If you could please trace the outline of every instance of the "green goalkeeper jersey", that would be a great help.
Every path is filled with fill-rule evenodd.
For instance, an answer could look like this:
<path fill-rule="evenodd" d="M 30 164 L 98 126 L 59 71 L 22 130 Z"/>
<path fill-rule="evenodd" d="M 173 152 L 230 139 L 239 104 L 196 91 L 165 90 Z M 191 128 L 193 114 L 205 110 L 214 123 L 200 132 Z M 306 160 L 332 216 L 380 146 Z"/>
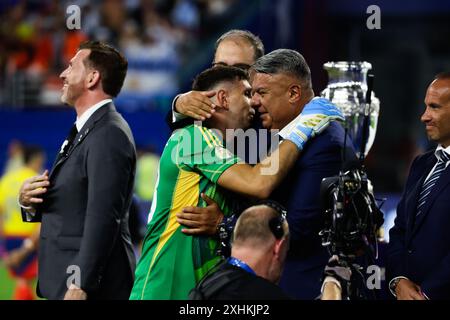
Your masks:
<path fill-rule="evenodd" d="M 225 216 L 231 214 L 231 198 L 224 189 L 218 185 L 217 181 L 222 173 L 240 160 L 224 147 L 219 136 L 209 129 L 198 125 L 190 125 L 185 128 L 175 131 L 167 142 L 160 160 L 158 176 L 147 228 L 147 232 L 143 243 L 141 257 L 137 266 L 134 285 L 129 299 L 187 299 L 189 292 L 203 276 L 219 259 L 217 255 L 218 243 L 214 238 L 206 236 L 194 236 L 186 235 L 181 232 L 182 227 L 176 220 L 176 214 L 181 212 L 185 206 L 207 206 L 199 194 L 204 193 L 214 200 L 218 204 Z"/>

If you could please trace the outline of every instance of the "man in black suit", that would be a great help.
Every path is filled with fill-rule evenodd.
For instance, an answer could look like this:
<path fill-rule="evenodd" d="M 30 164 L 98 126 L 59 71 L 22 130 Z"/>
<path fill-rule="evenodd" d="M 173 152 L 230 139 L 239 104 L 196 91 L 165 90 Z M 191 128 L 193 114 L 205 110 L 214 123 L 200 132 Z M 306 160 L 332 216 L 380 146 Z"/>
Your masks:
<path fill-rule="evenodd" d="M 437 76 L 427 89 L 425 100 L 426 109 L 420 120 L 426 125 L 427 134 L 430 140 L 438 144 L 436 149 L 419 156 L 413 162 L 403 195 L 397 209 L 397 215 L 394 226 L 390 231 L 390 238 L 387 270 L 391 292 L 400 300 L 450 299 L 450 189 L 450 171 L 448 167 L 450 163 L 450 71 Z"/>
<path fill-rule="evenodd" d="M 127 123 L 115 109 L 111 99 L 119 94 L 127 71 L 127 62 L 124 56 L 115 49 L 101 42 L 91 41 L 82 44 L 67 68 L 60 75 L 64 82 L 61 101 L 74 107 L 77 114 L 76 122 L 56 159 L 50 174 L 46 171 L 41 175 L 29 179 L 22 184 L 19 200 L 24 221 L 31 222 L 42 222 L 38 257 L 39 265 L 38 286 L 37 291 L 40 296 L 50 299 L 128 299 L 134 279 L 135 259 L 132 249 L 128 225 L 128 215 L 134 182 L 136 158 L 133 136 Z"/>

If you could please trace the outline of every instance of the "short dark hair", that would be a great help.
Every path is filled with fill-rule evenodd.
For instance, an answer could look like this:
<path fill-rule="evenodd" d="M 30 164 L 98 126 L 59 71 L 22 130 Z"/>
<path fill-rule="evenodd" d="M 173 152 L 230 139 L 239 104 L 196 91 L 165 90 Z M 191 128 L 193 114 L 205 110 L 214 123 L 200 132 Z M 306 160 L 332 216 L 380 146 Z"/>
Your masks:
<path fill-rule="evenodd" d="M 27 165 L 37 156 L 40 155 L 44 156 L 44 151 L 41 147 L 34 145 L 25 145 L 24 147 L 23 156 L 24 164 Z"/>
<path fill-rule="evenodd" d="M 126 76 L 128 64 L 127 60 L 123 54 L 111 46 L 99 41 L 86 41 L 79 45 L 79 50 L 88 49 L 91 51 L 88 57 L 83 61 L 87 67 L 91 67 L 96 69 L 100 72 L 102 88 L 104 92 L 112 97 L 116 97 L 119 93 L 123 85 L 124 80 Z"/>
<path fill-rule="evenodd" d="M 264 55 L 264 50 L 265 52 L 264 46 L 260 38 L 249 31 L 245 30 L 233 29 L 221 35 L 217 40 L 215 44 L 215 52 L 222 41 L 228 38 L 242 38 L 249 42 L 249 44 L 253 47 L 254 51 L 254 60 L 256 60 L 262 56 Z"/>
<path fill-rule="evenodd" d="M 440 73 L 435 76 L 435 80 L 446 80 L 450 79 L 450 71 L 445 71 Z"/>
<path fill-rule="evenodd" d="M 237 80 L 249 80 L 248 73 L 240 68 L 229 66 L 221 66 L 215 66 L 205 70 L 198 75 L 196 77 L 193 82 L 192 90 L 201 91 L 206 91 L 211 89 L 219 83 L 226 81 L 231 82 Z"/>
<path fill-rule="evenodd" d="M 251 68 L 258 73 L 275 74 L 283 73 L 292 75 L 302 81 L 307 88 L 312 88 L 311 79 L 311 74 L 309 66 L 303 56 L 297 51 L 289 49 L 277 49 L 259 58 Z"/>

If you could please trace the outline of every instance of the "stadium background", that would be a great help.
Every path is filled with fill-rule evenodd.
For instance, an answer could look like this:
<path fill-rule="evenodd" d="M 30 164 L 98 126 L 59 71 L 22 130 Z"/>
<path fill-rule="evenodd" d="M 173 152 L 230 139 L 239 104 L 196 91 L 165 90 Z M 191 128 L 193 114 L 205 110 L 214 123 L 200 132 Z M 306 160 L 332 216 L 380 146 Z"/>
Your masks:
<path fill-rule="evenodd" d="M 419 119 L 423 109 L 423 99 L 427 85 L 436 73 L 450 69 L 450 2 L 435 0 L 385 1 L 347 0 L 144 0 L 66 1 L 48 0 L 2 0 L 0 5 L 0 171 L 8 161 L 10 143 L 15 140 L 42 146 L 47 154 L 46 168 L 49 168 L 62 142 L 75 118 L 75 111 L 61 104 L 59 99 L 61 83 L 58 77 L 80 41 L 90 38 L 107 41 L 121 49 L 129 59 L 129 69 L 125 85 L 115 104 L 131 126 L 141 155 L 150 153 L 156 156 L 162 151 L 169 133 L 164 119 L 173 98 L 177 93 L 189 90 L 192 78 L 211 63 L 215 41 L 220 34 L 232 28 L 247 29 L 260 36 L 268 52 L 281 47 L 296 49 L 303 54 L 311 67 L 316 95 L 327 86 L 327 76 L 321 65 L 326 62 L 344 60 L 372 62 L 375 79 L 375 92 L 381 103 L 381 110 L 375 143 L 366 161 L 369 174 L 378 196 L 389 199 L 383 207 L 387 230 L 395 215 L 395 208 L 411 162 L 414 156 L 430 147 Z M 67 6 L 77 4 L 81 10 L 81 30 L 68 30 L 66 26 Z M 381 10 L 381 30 L 369 30 L 366 26 L 367 6 L 377 4 Z M 0 261 L 0 299 L 11 298 L 12 284 Z M 141 190 L 142 206 L 141 215 L 145 220 L 152 183 L 148 183 L 147 192 Z"/>

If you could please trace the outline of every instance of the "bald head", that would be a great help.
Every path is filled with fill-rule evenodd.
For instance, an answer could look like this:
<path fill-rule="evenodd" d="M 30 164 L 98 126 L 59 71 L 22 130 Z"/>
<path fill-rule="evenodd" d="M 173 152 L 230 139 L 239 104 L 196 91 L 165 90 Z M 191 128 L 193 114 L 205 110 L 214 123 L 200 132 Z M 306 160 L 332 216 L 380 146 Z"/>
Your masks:
<path fill-rule="evenodd" d="M 445 148 L 450 146 L 450 73 L 446 72 L 438 75 L 432 83 L 428 87 L 425 98 L 425 111 L 421 117 L 421 121 L 425 124 L 427 133 L 430 140 L 442 145 Z"/>
<path fill-rule="evenodd" d="M 288 225 L 284 217 L 272 207 L 267 205 L 258 205 L 245 210 L 238 219 L 233 236 L 232 248 L 231 255 L 236 258 L 246 263 L 254 270 L 257 275 L 275 283 L 279 281 L 283 268 L 289 245 L 289 236 Z"/>
<path fill-rule="evenodd" d="M 261 40 L 257 36 L 250 32 L 245 30 L 232 30 L 222 35 L 217 41 L 215 48 L 215 53 L 213 62 L 213 66 L 218 65 L 224 65 L 235 66 L 246 70 L 260 57 L 264 54 L 264 47 Z"/>
<path fill-rule="evenodd" d="M 280 214 L 272 208 L 266 205 L 259 205 L 257 206 L 253 206 L 244 211 L 239 218 L 236 225 L 233 235 L 233 248 L 244 246 L 247 247 L 259 248 L 272 246 L 276 239 L 274 232 L 271 230 L 275 230 L 279 220 Z M 286 221 L 281 221 L 281 227 L 280 234 L 283 238 L 288 236 L 288 226 Z"/>

